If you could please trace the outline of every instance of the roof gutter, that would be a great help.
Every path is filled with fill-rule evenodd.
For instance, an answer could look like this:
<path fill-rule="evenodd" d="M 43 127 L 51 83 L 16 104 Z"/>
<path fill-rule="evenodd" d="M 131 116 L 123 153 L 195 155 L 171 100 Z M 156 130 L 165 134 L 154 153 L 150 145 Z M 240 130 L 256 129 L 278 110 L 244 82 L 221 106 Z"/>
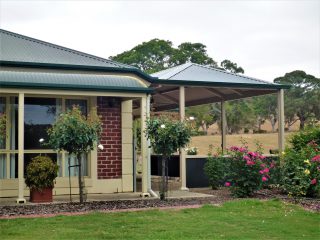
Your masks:
<path fill-rule="evenodd" d="M 201 86 L 206 87 L 204 86 L 211 87 L 227 87 L 246 88 L 267 89 L 287 89 L 291 88 L 291 85 L 279 84 L 259 84 L 239 83 L 235 83 L 215 82 L 195 81 L 193 80 L 178 80 L 158 79 L 153 79 L 153 83 L 164 85 L 168 85 L 189 86 Z"/>

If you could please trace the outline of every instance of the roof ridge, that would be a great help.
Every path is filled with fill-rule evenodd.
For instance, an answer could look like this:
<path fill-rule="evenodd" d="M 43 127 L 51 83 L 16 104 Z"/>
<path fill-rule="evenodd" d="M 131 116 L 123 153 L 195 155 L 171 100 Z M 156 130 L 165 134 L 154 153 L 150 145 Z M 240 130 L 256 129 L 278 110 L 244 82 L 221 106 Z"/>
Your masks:
<path fill-rule="evenodd" d="M 62 46 L 34 38 L 20 34 L 6 30 L 0 28 L 0 32 L 2 32 L 5 34 L 10 35 L 14 37 L 20 38 L 28 41 L 35 42 L 49 47 L 58 49 L 62 51 L 68 52 L 74 54 L 84 57 L 89 58 L 102 62 L 111 64 L 118 67 L 126 67 L 135 68 L 132 66 L 120 63 L 107 59 L 93 55 L 86 53 L 73 49 L 65 47 Z"/>
<path fill-rule="evenodd" d="M 180 66 L 181 67 L 183 65 L 188 65 L 182 69 L 174 74 L 167 79 L 169 79 L 175 76 L 181 72 L 187 69 L 192 66 L 193 63 L 191 62 L 186 63 L 188 62 L 185 63 L 181 65 L 179 65 L 176 67 Z"/>
<path fill-rule="evenodd" d="M 259 82 L 270 84 L 275 84 L 277 83 L 270 82 L 263 80 L 252 77 L 246 76 L 247 75 L 242 75 L 226 71 L 216 68 L 208 66 L 202 65 L 196 63 L 192 63 L 192 64 L 200 67 L 205 68 L 216 71 L 232 75 L 245 78 L 251 80 L 255 80 Z"/>

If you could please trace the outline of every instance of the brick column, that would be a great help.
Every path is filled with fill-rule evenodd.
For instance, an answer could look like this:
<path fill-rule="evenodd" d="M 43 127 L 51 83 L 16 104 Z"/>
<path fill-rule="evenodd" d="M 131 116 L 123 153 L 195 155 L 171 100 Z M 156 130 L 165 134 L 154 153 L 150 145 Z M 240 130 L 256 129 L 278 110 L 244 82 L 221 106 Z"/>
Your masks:
<path fill-rule="evenodd" d="M 102 134 L 100 140 L 100 144 L 102 144 L 105 150 L 98 151 L 97 164 L 97 175 L 98 179 L 108 179 L 121 178 L 122 174 L 122 159 L 121 124 L 121 101 L 119 98 L 105 97 L 97 97 L 97 113 L 101 116 L 102 126 Z"/>

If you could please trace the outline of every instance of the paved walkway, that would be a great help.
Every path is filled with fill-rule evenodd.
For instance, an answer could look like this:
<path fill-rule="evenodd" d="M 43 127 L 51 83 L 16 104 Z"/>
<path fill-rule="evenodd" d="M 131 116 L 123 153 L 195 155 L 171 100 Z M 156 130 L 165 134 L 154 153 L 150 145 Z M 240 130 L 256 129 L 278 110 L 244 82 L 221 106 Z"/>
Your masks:
<path fill-rule="evenodd" d="M 136 193 L 125 193 L 103 194 L 88 194 L 86 197 L 86 201 L 101 201 L 122 200 L 132 200 L 139 199 L 143 198 L 139 195 L 142 193 L 134 192 Z M 169 191 L 168 194 L 168 198 L 197 198 L 212 197 L 212 195 L 205 194 L 188 191 L 184 191 L 179 190 L 175 191 Z M 0 198 L 0 204 L 1 206 L 10 205 L 10 206 L 15 205 L 20 205 L 16 203 L 16 198 Z M 58 196 L 54 196 L 53 198 L 53 202 L 56 203 L 70 202 L 70 196 L 68 195 L 62 195 Z M 71 197 L 71 201 L 74 202 L 78 202 L 79 200 L 79 196 L 77 195 L 72 195 Z M 34 204 L 29 202 L 29 197 L 26 198 L 27 202 L 26 204 Z M 155 192 L 158 194 L 159 196 L 159 192 Z M 149 197 L 152 198 L 154 197 Z"/>

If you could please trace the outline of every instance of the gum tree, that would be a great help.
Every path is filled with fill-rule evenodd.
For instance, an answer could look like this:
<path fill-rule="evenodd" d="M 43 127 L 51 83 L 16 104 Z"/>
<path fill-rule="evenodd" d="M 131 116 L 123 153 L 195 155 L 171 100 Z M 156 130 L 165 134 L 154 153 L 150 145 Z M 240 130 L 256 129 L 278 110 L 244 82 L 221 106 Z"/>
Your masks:
<path fill-rule="evenodd" d="M 83 115 L 78 107 L 74 106 L 72 109 L 65 113 L 61 114 L 57 120 L 53 125 L 48 131 L 49 139 L 48 145 L 54 149 L 58 151 L 65 151 L 72 155 L 76 156 L 78 163 L 79 175 L 78 173 L 79 189 L 80 203 L 83 203 L 83 189 L 82 176 L 81 155 L 86 154 L 92 150 L 93 150 L 99 139 L 100 134 L 102 129 L 100 120 L 97 114 L 93 111 L 95 114 L 90 115 L 87 117 Z"/>
<path fill-rule="evenodd" d="M 166 162 L 168 158 L 180 148 L 185 147 L 188 143 L 190 139 L 191 133 L 190 127 L 184 122 L 179 121 L 166 118 L 154 118 L 147 121 L 146 135 L 149 140 L 150 138 L 151 146 L 155 153 L 162 156 L 162 183 L 160 191 L 160 199 L 165 201 L 165 193 L 167 192 L 166 173 Z"/>

